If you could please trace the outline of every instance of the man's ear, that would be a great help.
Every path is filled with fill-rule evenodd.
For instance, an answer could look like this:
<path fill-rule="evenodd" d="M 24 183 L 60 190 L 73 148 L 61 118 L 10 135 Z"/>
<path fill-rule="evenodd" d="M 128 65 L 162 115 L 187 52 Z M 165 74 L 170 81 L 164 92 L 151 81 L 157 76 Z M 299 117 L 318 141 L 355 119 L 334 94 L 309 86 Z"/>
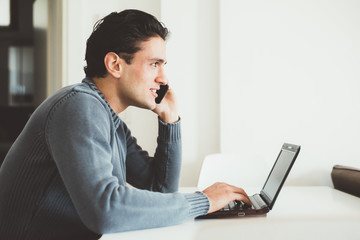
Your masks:
<path fill-rule="evenodd" d="M 121 74 L 122 67 L 121 64 L 121 59 L 117 54 L 113 52 L 110 52 L 106 54 L 104 58 L 104 63 L 107 70 L 109 74 L 113 76 L 115 78 L 120 78 Z"/>

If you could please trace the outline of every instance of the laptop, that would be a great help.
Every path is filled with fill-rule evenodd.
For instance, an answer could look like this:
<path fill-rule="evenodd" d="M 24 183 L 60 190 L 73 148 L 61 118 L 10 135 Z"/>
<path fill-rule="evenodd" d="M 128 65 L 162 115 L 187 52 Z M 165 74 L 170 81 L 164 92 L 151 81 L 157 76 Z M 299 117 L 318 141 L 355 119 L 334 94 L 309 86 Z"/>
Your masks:
<path fill-rule="evenodd" d="M 255 194 L 249 197 L 252 203 L 252 207 L 239 201 L 235 201 L 231 202 L 226 206 L 224 208 L 212 213 L 205 215 L 197 217 L 197 219 L 215 218 L 232 217 L 236 216 L 257 215 L 262 215 L 268 213 L 273 207 L 283 185 L 297 157 L 300 150 L 300 146 L 288 143 L 284 143 L 276 160 L 260 193 Z"/>

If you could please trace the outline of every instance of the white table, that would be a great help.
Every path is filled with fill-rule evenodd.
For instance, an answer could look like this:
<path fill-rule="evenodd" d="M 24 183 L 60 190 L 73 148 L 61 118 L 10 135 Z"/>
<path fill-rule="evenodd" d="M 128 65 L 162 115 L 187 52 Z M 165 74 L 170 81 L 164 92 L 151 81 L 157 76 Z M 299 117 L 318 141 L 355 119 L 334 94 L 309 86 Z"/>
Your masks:
<path fill-rule="evenodd" d="M 319 187 L 284 187 L 278 197 L 273 209 L 266 216 L 242 217 L 227 219 L 190 220 L 180 225 L 168 227 L 104 235 L 100 240 L 118 240 L 122 239 L 131 240 L 139 240 L 143 239 L 150 240 L 171 240 L 175 239 L 188 240 L 210 240 L 215 239 L 222 240 L 255 239 L 270 240 L 274 239 L 287 240 L 293 239 L 306 240 L 314 239 L 327 240 L 360 240 L 360 198 L 338 191 L 329 187 Z M 182 188 L 180 192 L 191 192 L 197 189 L 191 188 Z"/>

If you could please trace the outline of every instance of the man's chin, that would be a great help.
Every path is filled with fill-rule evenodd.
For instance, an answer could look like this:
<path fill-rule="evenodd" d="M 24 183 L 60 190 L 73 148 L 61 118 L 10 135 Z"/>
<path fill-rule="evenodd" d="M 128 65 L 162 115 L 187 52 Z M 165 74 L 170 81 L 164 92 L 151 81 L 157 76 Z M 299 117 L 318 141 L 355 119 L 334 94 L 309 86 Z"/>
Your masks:
<path fill-rule="evenodd" d="M 151 102 L 150 102 L 149 106 L 149 110 L 154 110 L 157 106 L 159 104 L 156 104 L 155 99 Z"/>
<path fill-rule="evenodd" d="M 154 103 L 149 103 L 141 105 L 136 106 L 143 109 L 151 110 L 154 110 L 157 106 L 157 105 L 154 100 Z"/>

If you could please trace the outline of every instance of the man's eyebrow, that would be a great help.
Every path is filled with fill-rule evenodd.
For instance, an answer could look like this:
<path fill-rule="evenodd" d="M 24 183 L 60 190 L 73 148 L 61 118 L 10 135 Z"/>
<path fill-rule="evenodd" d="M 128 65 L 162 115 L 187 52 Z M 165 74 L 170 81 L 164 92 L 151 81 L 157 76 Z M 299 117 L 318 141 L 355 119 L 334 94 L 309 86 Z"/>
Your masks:
<path fill-rule="evenodd" d="M 159 58 L 153 58 L 148 61 L 155 61 L 160 62 L 164 64 L 168 63 L 167 62 L 165 59 Z"/>

